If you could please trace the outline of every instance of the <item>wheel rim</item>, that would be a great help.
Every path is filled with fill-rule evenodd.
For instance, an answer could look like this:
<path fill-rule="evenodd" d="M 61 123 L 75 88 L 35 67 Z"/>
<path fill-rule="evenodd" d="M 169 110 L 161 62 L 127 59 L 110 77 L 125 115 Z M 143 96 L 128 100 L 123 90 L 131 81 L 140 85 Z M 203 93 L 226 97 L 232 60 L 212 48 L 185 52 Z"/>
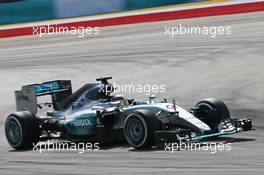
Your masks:
<path fill-rule="evenodd" d="M 13 118 L 9 118 L 6 125 L 6 133 L 8 141 L 13 145 L 17 145 L 20 142 L 22 133 L 21 128 L 17 120 L 12 117 Z"/>
<path fill-rule="evenodd" d="M 215 108 L 214 108 L 210 105 L 206 103 L 201 103 L 196 106 L 198 107 L 203 111 L 202 114 L 203 119 L 207 125 L 209 125 L 212 129 L 216 129 L 215 128 L 217 125 L 217 117 L 218 117 L 216 112 Z"/>
<path fill-rule="evenodd" d="M 133 143 L 134 145 L 138 145 L 142 143 L 144 141 L 145 137 L 145 128 L 143 123 L 139 118 L 135 116 L 132 116 L 127 120 L 125 128 L 125 133 L 129 141 Z"/>
<path fill-rule="evenodd" d="M 213 107 L 208 104 L 204 103 L 200 103 L 202 104 L 198 104 L 197 107 L 198 107 L 202 110 L 200 111 L 203 111 L 203 115 L 211 116 L 211 118 L 214 117 L 218 117 L 214 115 L 216 115 L 215 110 Z"/>

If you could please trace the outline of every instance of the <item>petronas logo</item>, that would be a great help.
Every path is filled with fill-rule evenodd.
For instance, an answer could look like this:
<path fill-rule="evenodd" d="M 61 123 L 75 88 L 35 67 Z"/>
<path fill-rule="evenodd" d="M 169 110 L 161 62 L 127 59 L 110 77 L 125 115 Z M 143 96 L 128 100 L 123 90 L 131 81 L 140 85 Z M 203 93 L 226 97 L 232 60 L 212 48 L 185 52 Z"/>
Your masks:
<path fill-rule="evenodd" d="M 76 127 L 83 126 L 93 126 L 93 123 L 88 119 L 78 119 L 71 122 L 72 127 L 73 126 L 78 126 Z"/>

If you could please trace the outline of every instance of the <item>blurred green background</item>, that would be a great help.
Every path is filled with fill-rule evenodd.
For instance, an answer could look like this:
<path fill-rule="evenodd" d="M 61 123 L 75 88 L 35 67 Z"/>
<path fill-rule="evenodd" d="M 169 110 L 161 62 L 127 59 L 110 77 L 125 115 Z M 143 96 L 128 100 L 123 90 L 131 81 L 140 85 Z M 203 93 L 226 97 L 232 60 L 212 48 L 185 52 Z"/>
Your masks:
<path fill-rule="evenodd" d="M 53 6 L 53 0 L 23 0 L 25 1 L 20 1 L 4 3 L 2 1 L 0 4 L 0 24 L 6 24 L 23 22 L 36 21 L 50 19 L 56 18 L 55 17 Z"/>
<path fill-rule="evenodd" d="M 113 12 L 132 10 L 169 5 L 184 3 L 188 3 L 195 2 L 203 0 L 0 0 L 0 24 L 7 24 L 36 21 L 52 19 L 59 18 L 63 18 L 81 16 Z"/>
<path fill-rule="evenodd" d="M 170 5 L 177 4 L 185 3 L 196 2 L 200 0 L 197 0 L 167 0 L 126 0 L 126 4 L 127 10 L 133 10 L 146 8 L 155 7 Z"/>

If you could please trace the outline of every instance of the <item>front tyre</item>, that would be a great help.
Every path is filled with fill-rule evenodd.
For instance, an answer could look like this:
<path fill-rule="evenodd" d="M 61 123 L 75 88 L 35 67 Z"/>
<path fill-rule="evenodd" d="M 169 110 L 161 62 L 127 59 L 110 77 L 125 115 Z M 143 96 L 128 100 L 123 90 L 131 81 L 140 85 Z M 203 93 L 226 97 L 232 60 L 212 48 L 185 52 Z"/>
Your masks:
<path fill-rule="evenodd" d="M 37 143 L 39 141 L 40 131 L 37 118 L 34 116 L 28 111 L 23 111 L 21 112 L 17 112 L 8 116 L 5 122 L 5 132 L 7 140 L 11 147 L 18 150 L 31 148 L 33 147 L 33 143 Z"/>
<path fill-rule="evenodd" d="M 154 145 L 155 139 L 154 141 L 153 132 L 159 130 L 159 121 L 151 111 L 144 110 L 140 110 L 132 113 L 127 117 L 124 124 L 124 128 L 123 130 L 126 141 L 133 147 L 142 149 L 143 148 L 149 148 Z"/>
<path fill-rule="evenodd" d="M 230 114 L 228 109 L 226 105 L 220 100 L 213 98 L 207 98 L 209 99 L 202 100 L 198 102 L 195 106 L 195 107 L 197 110 L 195 112 L 195 116 L 202 120 L 204 122 L 212 128 L 210 129 L 217 131 L 217 127 L 223 119 L 230 119 Z"/>

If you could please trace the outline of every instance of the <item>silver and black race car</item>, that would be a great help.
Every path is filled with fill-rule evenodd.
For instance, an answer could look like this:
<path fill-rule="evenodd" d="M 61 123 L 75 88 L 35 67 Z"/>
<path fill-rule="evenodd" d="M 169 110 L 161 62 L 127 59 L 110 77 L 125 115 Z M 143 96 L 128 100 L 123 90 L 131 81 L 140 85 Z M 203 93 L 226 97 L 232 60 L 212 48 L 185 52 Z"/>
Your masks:
<path fill-rule="evenodd" d="M 10 145 L 15 149 L 26 149 L 31 147 L 38 142 L 54 138 L 62 138 L 71 141 L 100 141 L 111 140 L 109 141 L 126 140 L 133 148 L 147 148 L 152 146 L 159 142 L 178 141 L 197 141 L 216 136 L 231 134 L 239 132 L 252 130 L 251 119 L 235 119 L 231 118 L 228 108 L 222 101 L 212 98 L 199 101 L 193 108 L 188 111 L 177 105 L 174 99 L 170 104 L 167 99 L 158 100 L 152 94 L 147 101 L 142 101 L 136 100 L 119 95 L 112 95 L 114 88 L 108 81 L 111 77 L 97 78 L 100 83 L 88 83 L 72 94 L 71 80 L 59 80 L 23 86 L 21 90 L 15 92 L 17 112 L 9 115 L 6 120 L 5 125 L 5 129 L 6 137 Z M 38 99 L 48 95 L 51 96 L 50 102 L 40 103 Z M 40 113 L 47 107 L 53 109 L 44 115 Z"/>

